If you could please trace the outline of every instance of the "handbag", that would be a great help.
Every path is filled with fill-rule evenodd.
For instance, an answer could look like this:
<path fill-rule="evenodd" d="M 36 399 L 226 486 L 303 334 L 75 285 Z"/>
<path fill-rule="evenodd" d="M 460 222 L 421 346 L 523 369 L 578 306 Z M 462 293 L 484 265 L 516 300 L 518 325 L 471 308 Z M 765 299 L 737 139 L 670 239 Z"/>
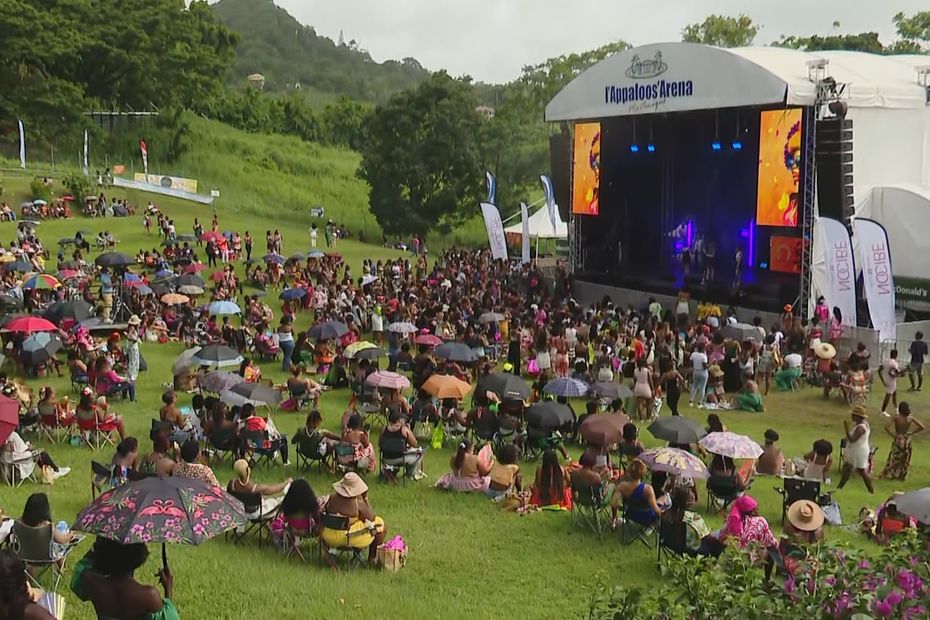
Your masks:
<path fill-rule="evenodd" d="M 527 373 L 532 376 L 539 376 L 540 372 L 539 366 L 537 361 L 535 358 L 531 358 L 527 365 Z"/>
<path fill-rule="evenodd" d="M 428 420 L 423 420 L 416 423 L 413 428 L 414 435 L 418 441 L 431 441 L 433 432 L 433 427 Z"/>
<path fill-rule="evenodd" d="M 384 545 L 380 545 L 377 549 L 377 560 L 382 569 L 389 572 L 396 573 L 406 566 L 407 558 L 407 551 L 406 546 L 403 550 L 392 548 L 388 548 Z"/>

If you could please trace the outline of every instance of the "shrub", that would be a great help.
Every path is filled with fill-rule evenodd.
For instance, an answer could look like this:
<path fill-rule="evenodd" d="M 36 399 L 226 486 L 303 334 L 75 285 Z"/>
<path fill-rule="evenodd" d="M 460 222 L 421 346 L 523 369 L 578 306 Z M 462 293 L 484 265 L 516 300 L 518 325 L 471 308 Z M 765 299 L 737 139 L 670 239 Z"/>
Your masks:
<path fill-rule="evenodd" d="M 41 199 L 47 201 L 50 199 L 50 187 L 45 184 L 42 179 L 34 178 L 30 184 L 30 189 L 31 199 L 34 200 Z"/>
<path fill-rule="evenodd" d="M 82 174 L 70 173 L 63 179 L 63 184 L 75 199 L 77 205 L 84 205 L 86 196 L 90 196 L 93 188 L 88 178 Z"/>

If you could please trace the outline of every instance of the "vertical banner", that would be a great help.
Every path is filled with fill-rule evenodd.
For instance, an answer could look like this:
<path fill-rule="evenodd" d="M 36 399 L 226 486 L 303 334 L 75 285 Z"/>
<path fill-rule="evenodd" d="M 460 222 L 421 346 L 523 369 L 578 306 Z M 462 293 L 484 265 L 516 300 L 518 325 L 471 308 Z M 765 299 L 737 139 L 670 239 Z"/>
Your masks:
<path fill-rule="evenodd" d="M 88 132 L 85 128 L 84 134 L 83 155 L 83 172 L 86 177 L 89 173 L 88 148 Z"/>
<path fill-rule="evenodd" d="M 487 200 L 486 202 L 493 205 L 496 205 L 496 178 L 490 171 L 486 171 L 486 175 L 488 190 Z"/>
<path fill-rule="evenodd" d="M 893 340 L 896 336 L 895 297 L 895 287 L 892 272 L 891 256 L 887 233 L 883 226 L 874 220 L 857 218 L 854 222 L 854 229 L 860 257 L 865 290 L 871 321 L 873 328 L 879 330 L 881 340 Z"/>
<path fill-rule="evenodd" d="M 495 260 L 499 259 L 506 260 L 507 254 L 506 239 L 500 214 L 498 210 L 495 206 L 488 203 L 481 203 L 481 208 L 485 223 L 492 255 Z"/>
<path fill-rule="evenodd" d="M 823 247 L 826 277 L 825 288 L 821 293 L 826 299 L 826 304 L 831 310 L 835 307 L 839 309 L 842 315 L 842 325 L 852 327 L 857 326 L 856 291 L 856 276 L 853 245 L 847 228 L 842 222 L 831 218 L 819 217 L 816 222 L 820 231 Z"/>
<path fill-rule="evenodd" d="M 144 140 L 140 140 L 140 149 L 142 157 L 143 165 L 143 171 L 146 176 L 148 176 L 148 154 L 147 145 Z"/>
<path fill-rule="evenodd" d="M 550 177 L 546 175 L 541 175 L 540 179 L 543 186 L 547 207 L 549 217 L 552 227 L 553 233 L 556 233 L 557 211 L 557 207 L 554 194 L 554 191 Z"/>
<path fill-rule="evenodd" d="M 20 145 L 19 151 L 20 159 L 20 165 L 21 169 L 26 169 L 26 152 L 25 143 L 24 126 L 22 120 L 18 120 L 18 126 Z"/>
<path fill-rule="evenodd" d="M 522 232 L 522 248 L 521 257 L 522 263 L 526 264 L 531 261 L 530 234 L 528 210 L 526 204 L 521 202 Z"/>

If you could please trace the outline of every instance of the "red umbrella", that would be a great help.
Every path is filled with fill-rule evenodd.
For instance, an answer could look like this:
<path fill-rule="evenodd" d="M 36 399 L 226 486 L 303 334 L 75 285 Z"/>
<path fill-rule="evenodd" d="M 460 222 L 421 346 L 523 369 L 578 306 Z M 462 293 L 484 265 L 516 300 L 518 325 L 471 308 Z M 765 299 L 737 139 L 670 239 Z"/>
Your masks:
<path fill-rule="evenodd" d="M 204 270 L 207 266 L 202 263 L 193 263 L 188 265 L 183 269 L 183 273 L 186 274 L 197 273 Z"/>
<path fill-rule="evenodd" d="M 57 331 L 58 328 L 52 323 L 44 318 L 33 316 L 25 316 L 14 319 L 7 324 L 6 330 L 10 332 L 19 332 L 28 333 L 48 331 Z"/>
<path fill-rule="evenodd" d="M 75 198 L 71 195 L 67 194 L 60 197 L 60 200 L 66 202 L 71 202 L 75 200 Z"/>
<path fill-rule="evenodd" d="M 444 341 L 436 335 L 430 334 L 425 334 L 416 337 L 415 342 L 419 345 L 423 345 L 429 347 L 435 347 L 441 345 Z"/>
<path fill-rule="evenodd" d="M 4 444 L 15 429 L 19 426 L 19 403 L 15 400 L 5 396 L 0 395 L 0 445 Z"/>
<path fill-rule="evenodd" d="M 222 234 L 218 232 L 209 231 L 202 234 L 201 236 L 201 240 L 206 241 L 216 241 L 224 237 Z"/>
<path fill-rule="evenodd" d="M 223 280 L 225 277 L 224 272 L 220 271 L 216 271 L 218 272 L 214 272 L 211 276 L 211 280 L 215 282 L 219 282 Z"/>

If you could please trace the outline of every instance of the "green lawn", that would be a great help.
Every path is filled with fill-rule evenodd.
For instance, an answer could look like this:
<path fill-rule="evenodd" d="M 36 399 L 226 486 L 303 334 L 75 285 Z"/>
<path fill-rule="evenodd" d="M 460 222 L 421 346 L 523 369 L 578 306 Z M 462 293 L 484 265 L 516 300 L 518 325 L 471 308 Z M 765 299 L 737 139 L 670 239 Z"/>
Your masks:
<path fill-rule="evenodd" d="M 408 568 L 396 575 L 362 571 L 338 574 L 317 565 L 288 561 L 271 549 L 233 545 L 217 539 L 201 547 L 175 547 L 168 549 L 176 582 L 175 600 L 184 618 L 321 618 L 348 614 L 361 618 L 431 617 L 468 618 L 574 618 L 584 614 L 591 586 L 599 574 L 609 581 L 650 587 L 658 581 L 654 552 L 639 545 L 623 547 L 615 534 L 601 542 L 592 533 L 573 528 L 566 513 L 504 514 L 482 497 L 451 495 L 432 489 L 429 484 L 447 470 L 449 450 L 427 452 L 428 480 L 402 487 L 387 487 L 370 475 L 372 505 L 386 521 L 390 535 L 402 534 L 410 548 Z M 767 414 L 725 413 L 721 416 L 730 429 L 759 439 L 769 426 L 781 432 L 784 453 L 792 456 L 804 453 L 815 439 L 825 436 L 837 446 L 847 409 L 835 400 L 825 402 L 815 389 L 793 394 L 773 394 L 767 401 Z M 74 467 L 74 472 L 48 489 L 28 484 L 15 490 L 0 486 L 0 507 L 18 516 L 29 493 L 44 489 L 51 497 L 54 519 L 70 520 L 90 498 L 90 459 L 109 461 L 109 449 L 95 455 L 85 448 L 43 445 L 60 464 Z M 116 403 L 130 433 L 138 436 L 145 452 L 149 420 L 157 415 L 162 383 L 170 380 L 170 364 L 182 349 L 176 345 L 142 345 L 150 369 L 140 377 L 138 403 Z M 895 490 L 930 486 L 927 439 L 916 439 L 911 480 L 906 485 L 879 481 L 873 498 L 856 479 L 836 495 L 847 523 L 854 520 L 860 507 L 877 505 Z M 118 220 L 79 219 L 41 224 L 42 239 L 52 247 L 58 238 L 72 235 L 77 226 L 95 232 L 106 227 L 122 239 L 121 250 L 129 252 L 158 243 L 143 232 L 140 217 Z M 281 225 L 285 236 L 285 253 L 307 249 L 306 224 L 296 226 L 275 218 L 225 210 L 222 204 L 218 208 L 222 229 L 261 231 Z M 777 481 L 757 477 L 752 492 L 777 532 L 781 498 L 772 490 Z M 176 220 L 179 233 L 188 231 L 196 214 L 208 220 L 211 209 L 154 198 Z M 336 428 L 348 397 L 344 390 L 326 393 L 321 406 L 328 428 Z M 383 258 L 393 254 L 383 249 L 345 241 L 338 249 L 356 269 L 363 257 Z M 880 448 L 877 466 L 883 467 L 890 440 L 879 428 L 882 420 L 873 409 L 873 440 Z M 64 586 L 69 602 L 68 618 L 93 618 L 92 607 L 78 602 Z M 293 433 L 304 415 L 279 412 L 274 420 L 283 433 Z M 294 467 L 256 471 L 259 479 L 273 481 L 299 475 Z M 827 538 L 865 545 L 862 536 L 832 527 Z M 21 202 L 22 182 L 6 178 L 7 200 Z M 334 476 L 307 476 L 318 493 L 327 493 Z M 918 418 L 926 419 L 927 396 L 908 397 Z M 141 581 L 153 582 L 158 553 L 137 575 Z M 276 380 L 284 378 L 277 364 L 263 364 L 263 374 Z M 49 381 L 61 394 L 70 390 L 66 377 Z M 0 238 L 7 243 L 14 233 L 11 224 L 0 224 Z M 232 471 L 227 465 L 215 471 L 222 482 L 229 480 Z M 685 413 L 703 423 L 704 412 L 691 410 Z M 524 478 L 532 479 L 535 465 L 524 465 Z M 134 194 L 131 199 L 143 206 L 148 197 Z M 308 314 L 301 314 L 298 328 L 309 325 Z M 708 517 L 712 528 L 721 525 L 720 517 Z M 86 541 L 72 562 L 90 546 Z M 647 444 L 658 444 L 644 431 Z M 31 381 L 36 390 L 44 382 Z"/>

